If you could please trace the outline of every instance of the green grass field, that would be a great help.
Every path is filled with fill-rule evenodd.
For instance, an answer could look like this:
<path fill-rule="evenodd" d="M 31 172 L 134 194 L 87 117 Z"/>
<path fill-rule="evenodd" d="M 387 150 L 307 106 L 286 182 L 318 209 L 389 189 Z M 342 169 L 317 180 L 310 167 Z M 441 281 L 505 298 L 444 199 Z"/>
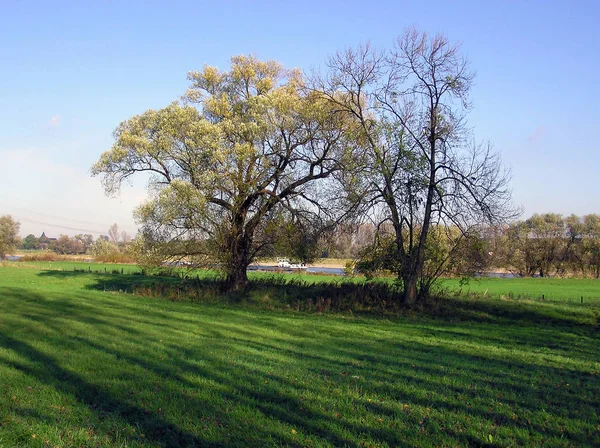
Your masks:
<path fill-rule="evenodd" d="M 543 296 L 547 300 L 557 300 L 579 302 L 583 296 L 584 301 L 591 300 L 596 302 L 600 301 L 600 279 L 554 278 L 480 278 L 470 280 L 467 285 L 461 286 L 459 279 L 445 279 L 441 280 L 441 286 L 453 291 L 461 291 L 465 293 L 474 293 L 488 295 L 493 297 L 508 296 L 515 298 L 521 297 L 528 298 L 539 298 Z"/>
<path fill-rule="evenodd" d="M 600 446 L 600 392 L 599 301 L 586 300 L 584 304 L 567 300 L 595 284 L 571 282 L 562 300 L 497 299 L 504 294 L 501 283 L 485 297 L 473 299 L 448 299 L 449 314 L 432 317 L 416 313 L 391 318 L 359 317 L 348 314 L 319 314 L 259 310 L 249 306 L 180 302 L 103 290 L 102 285 L 119 276 L 74 272 L 72 262 L 55 271 L 39 270 L 48 265 L 14 264 L 0 266 L 0 447 L 135 446 L 588 446 Z M 143 276 L 127 276 L 142 283 Z"/>
<path fill-rule="evenodd" d="M 454 278 L 441 279 L 440 287 L 451 292 L 472 293 L 490 296 L 496 298 L 504 297 L 509 298 L 521 298 L 540 299 L 543 295 L 546 300 L 555 300 L 575 302 L 580 302 L 582 296 L 585 301 L 600 302 L 600 279 L 554 278 L 478 278 L 472 279 L 465 285 L 460 285 L 460 279 Z M 61 262 L 30 262 L 8 263 L 8 265 L 33 267 L 42 270 L 59 270 L 63 271 L 84 270 L 98 271 L 100 273 L 124 270 L 122 271 L 127 274 L 142 272 L 140 268 L 132 264 L 110 265 L 101 263 Z M 310 283 L 321 283 L 346 281 L 361 282 L 365 279 L 359 276 L 351 280 L 329 275 L 299 274 L 277 274 L 286 278 L 300 279 Z M 249 278 L 266 278 L 271 277 L 275 274 L 262 272 L 249 272 Z M 205 272 L 199 276 L 211 276 L 214 274 Z"/>

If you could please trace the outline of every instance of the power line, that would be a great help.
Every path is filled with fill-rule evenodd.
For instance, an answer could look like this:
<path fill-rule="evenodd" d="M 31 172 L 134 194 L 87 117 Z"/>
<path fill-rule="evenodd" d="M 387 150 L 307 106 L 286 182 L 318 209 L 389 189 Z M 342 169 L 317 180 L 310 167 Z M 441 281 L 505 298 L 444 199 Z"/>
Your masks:
<path fill-rule="evenodd" d="M 86 229 L 67 226 L 35 220 L 27 218 L 24 218 L 20 216 L 14 216 L 18 221 L 22 221 L 59 228 L 69 230 L 88 233 L 101 234 L 107 234 L 107 231 L 102 231 Z"/>
<path fill-rule="evenodd" d="M 0 205 L 3 205 L 7 207 L 12 208 L 37 215 L 42 216 L 49 218 L 56 219 L 63 221 L 69 221 L 73 222 L 77 224 L 92 225 L 100 225 L 96 222 L 92 222 L 74 219 L 75 218 L 68 218 L 47 214 L 35 211 L 24 207 L 16 206 L 0 201 Z M 110 224 L 105 227 L 110 227 Z"/>
<path fill-rule="evenodd" d="M 3 201 L 0 201 L 0 205 L 13 209 L 20 210 L 27 213 L 41 216 L 69 224 L 73 223 L 73 225 L 68 225 L 58 224 L 29 217 L 20 213 L 14 214 L 15 218 L 21 221 L 40 225 L 49 226 L 72 231 L 82 232 L 102 235 L 106 235 L 111 225 L 107 225 L 99 223 L 58 216 L 39 212 L 28 208 L 12 205 Z M 96 229 L 90 230 L 89 225 L 96 227 L 97 226 L 101 226 L 105 228 L 105 230 L 100 231 Z"/>

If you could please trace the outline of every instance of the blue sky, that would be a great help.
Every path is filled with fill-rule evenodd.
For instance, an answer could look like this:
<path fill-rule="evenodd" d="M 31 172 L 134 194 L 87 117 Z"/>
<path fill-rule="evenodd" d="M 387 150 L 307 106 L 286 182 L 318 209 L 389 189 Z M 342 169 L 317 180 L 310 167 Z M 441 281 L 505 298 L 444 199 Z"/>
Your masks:
<path fill-rule="evenodd" d="M 599 177 L 600 83 L 596 80 L 600 69 L 600 4 L 593 1 L 485 1 L 405 2 L 400 1 L 262 2 L 108 2 L 29 2 L 0 0 L 0 167 L 0 215 L 10 213 L 22 222 L 22 233 L 74 234 L 84 232 L 105 233 L 114 221 L 130 233 L 135 233 L 131 210 L 146 197 L 143 183 L 124 189 L 119 198 L 105 198 L 99 179 L 89 177 L 89 168 L 104 150 L 110 149 L 113 129 L 123 120 L 147 109 L 165 106 L 185 92 L 187 72 L 207 64 L 227 69 L 231 55 L 254 53 L 261 59 L 277 59 L 288 67 L 317 68 L 336 50 L 368 41 L 380 49 L 388 48 L 407 25 L 432 33 L 441 32 L 459 43 L 478 75 L 471 96 L 474 107 L 468 119 L 478 139 L 491 141 L 513 173 L 513 201 L 524 208 L 524 217 L 545 212 L 568 214 L 600 213 Z"/>

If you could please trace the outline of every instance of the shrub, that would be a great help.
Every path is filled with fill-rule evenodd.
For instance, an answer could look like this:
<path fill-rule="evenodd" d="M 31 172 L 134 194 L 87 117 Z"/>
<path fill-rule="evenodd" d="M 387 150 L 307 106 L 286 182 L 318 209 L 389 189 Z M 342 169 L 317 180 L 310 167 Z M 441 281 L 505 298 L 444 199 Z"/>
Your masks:
<path fill-rule="evenodd" d="M 95 256 L 95 260 L 98 262 L 107 263 L 135 263 L 135 260 L 133 256 L 127 253 L 113 252 L 114 253 L 109 253 Z"/>
<path fill-rule="evenodd" d="M 51 251 L 46 252 L 34 253 L 25 255 L 17 261 L 24 262 L 41 262 L 62 261 L 67 261 L 73 258 L 65 255 L 61 255 Z"/>

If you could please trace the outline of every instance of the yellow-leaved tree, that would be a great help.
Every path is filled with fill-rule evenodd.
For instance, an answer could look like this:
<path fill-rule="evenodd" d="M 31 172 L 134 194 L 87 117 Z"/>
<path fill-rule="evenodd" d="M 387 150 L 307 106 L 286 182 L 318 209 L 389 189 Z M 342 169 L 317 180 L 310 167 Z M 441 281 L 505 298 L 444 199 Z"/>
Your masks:
<path fill-rule="evenodd" d="M 142 173 L 150 173 L 150 199 L 136 210 L 136 217 L 141 227 L 141 237 L 137 243 L 148 262 L 157 263 L 184 257 L 195 265 L 217 264 L 226 272 L 228 290 L 242 290 L 248 285 L 246 267 L 259 255 L 268 253 L 274 242 L 270 224 L 284 220 L 297 223 L 310 221 L 313 229 L 320 223 L 329 222 L 337 210 L 328 199 L 332 191 L 334 175 L 351 162 L 354 145 L 346 137 L 344 115 L 335 113 L 321 94 L 305 88 L 302 74 L 296 70 L 286 70 L 276 61 L 261 61 L 251 56 L 232 57 L 230 71 L 221 71 L 211 66 L 188 75 L 191 85 L 182 103 L 174 103 L 160 110 L 149 110 L 121 123 L 115 132 L 115 143 L 92 168 L 93 175 L 101 175 L 108 194 L 117 192 L 124 180 Z"/>

